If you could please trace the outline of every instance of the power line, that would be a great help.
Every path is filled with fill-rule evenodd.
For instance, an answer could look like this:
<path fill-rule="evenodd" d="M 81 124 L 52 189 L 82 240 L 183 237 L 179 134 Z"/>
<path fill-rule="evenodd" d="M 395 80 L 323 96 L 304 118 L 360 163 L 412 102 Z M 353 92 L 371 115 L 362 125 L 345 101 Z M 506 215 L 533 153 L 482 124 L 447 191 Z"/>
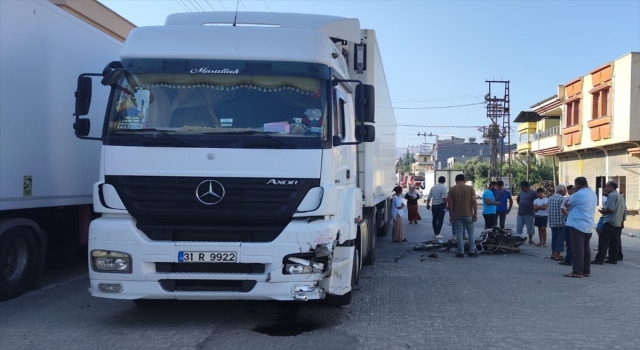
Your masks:
<path fill-rule="evenodd" d="M 269 6 L 266 1 L 267 0 L 263 0 L 266 6 L 269 11 L 270 13 L 271 11 L 271 10 Z"/>
<path fill-rule="evenodd" d="M 197 13 L 198 11 L 198 10 L 193 3 L 192 0 L 185 0 L 185 4 L 187 4 L 187 2 L 188 2 L 190 6 L 189 6 L 190 8 L 193 7 Z"/>
<path fill-rule="evenodd" d="M 461 125 L 457 126 L 445 125 L 428 125 L 422 124 L 422 125 L 402 124 L 396 124 L 396 126 L 410 127 L 414 127 L 433 128 L 477 128 L 480 126 L 471 126 Z"/>
<path fill-rule="evenodd" d="M 215 12 L 215 10 L 209 2 L 210 1 L 206 0 L 205 1 L 210 8 L 211 8 L 211 10 Z"/>
<path fill-rule="evenodd" d="M 221 5 L 225 11 L 227 11 L 226 7 L 224 5 L 221 0 L 218 0 L 218 1 Z"/>
<path fill-rule="evenodd" d="M 241 5 L 242 4 L 246 11 L 250 11 L 248 9 L 242 0 L 240 0 Z"/>
<path fill-rule="evenodd" d="M 193 12 L 190 8 L 185 5 L 187 4 L 184 4 L 183 0 L 176 0 L 181 7 L 187 11 L 192 12 Z"/>
<path fill-rule="evenodd" d="M 201 12 L 205 11 L 204 8 L 202 8 L 199 4 L 197 0 L 188 0 L 191 4 L 195 3 L 195 5 L 193 5 L 197 12 Z M 198 10 L 198 6 L 199 8 L 203 11 Z"/>
<path fill-rule="evenodd" d="M 454 105 L 442 106 L 422 107 L 393 107 L 393 109 L 402 109 L 406 110 L 417 109 L 441 109 L 450 108 L 461 107 L 477 105 L 485 104 L 484 100 L 483 102 L 474 103 L 468 104 Z"/>
<path fill-rule="evenodd" d="M 434 98 L 419 98 L 400 100 L 393 101 L 393 103 L 406 103 L 423 102 L 436 101 L 455 100 L 475 98 L 479 98 L 485 96 L 481 94 L 476 94 L 474 95 L 466 95 L 450 96 L 446 96 Z"/>
<path fill-rule="evenodd" d="M 201 5 L 200 4 L 198 0 L 194 0 L 198 6 L 199 7 L 200 7 L 203 12 L 206 12 L 205 8 Z"/>

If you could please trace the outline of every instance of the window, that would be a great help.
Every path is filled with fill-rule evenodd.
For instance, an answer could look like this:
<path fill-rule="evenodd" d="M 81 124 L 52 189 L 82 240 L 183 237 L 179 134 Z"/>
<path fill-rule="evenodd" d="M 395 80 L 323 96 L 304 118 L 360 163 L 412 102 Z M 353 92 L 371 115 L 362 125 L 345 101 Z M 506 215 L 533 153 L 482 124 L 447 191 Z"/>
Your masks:
<path fill-rule="evenodd" d="M 485 155 L 485 150 L 479 150 L 479 155 L 481 155 L 481 156 Z"/>
<path fill-rule="evenodd" d="M 603 117 L 609 115 L 608 109 L 609 105 L 609 99 L 610 93 L 609 88 L 606 88 L 593 93 L 592 92 L 593 100 L 592 119 Z"/>
<path fill-rule="evenodd" d="M 345 138 L 345 131 L 344 133 L 345 125 L 345 118 L 344 114 L 345 110 L 345 101 L 340 96 L 337 101 L 333 122 L 333 136 L 340 136 L 341 140 Z"/>
<path fill-rule="evenodd" d="M 580 99 L 576 99 L 566 104 L 566 127 L 569 127 L 574 125 L 578 125 L 580 122 Z"/>

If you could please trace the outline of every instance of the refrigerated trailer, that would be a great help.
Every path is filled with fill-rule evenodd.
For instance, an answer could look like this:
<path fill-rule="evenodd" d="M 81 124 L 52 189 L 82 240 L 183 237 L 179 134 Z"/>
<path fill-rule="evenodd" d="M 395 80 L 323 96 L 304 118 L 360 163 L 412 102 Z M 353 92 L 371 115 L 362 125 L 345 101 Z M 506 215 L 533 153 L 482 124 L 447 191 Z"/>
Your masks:
<path fill-rule="evenodd" d="M 89 223 L 92 218 L 92 187 L 99 177 L 100 145 L 81 142 L 68 127 L 74 112 L 74 93 L 79 73 L 104 67 L 104 60 L 117 59 L 122 43 L 111 36 L 48 1 L 27 1 L 0 1 L 0 162 L 0 299 L 8 299 L 21 294 L 36 282 L 44 267 L 47 246 L 65 249 L 86 246 Z M 109 93 L 96 90 L 96 108 L 90 117 L 103 118 Z M 96 135 L 101 135 L 101 124 L 94 125 Z"/>
<path fill-rule="evenodd" d="M 427 197 L 431 188 L 438 183 L 438 179 L 442 176 L 445 177 L 445 181 L 444 185 L 448 188 L 456 185 L 455 177 L 460 174 L 464 174 L 463 170 L 442 169 L 440 170 L 433 170 L 425 172 L 425 179 L 422 186 L 423 202 L 427 202 Z"/>
<path fill-rule="evenodd" d="M 134 300 L 139 305 L 155 299 L 214 299 L 301 300 L 324 299 L 341 306 L 349 303 L 362 265 L 374 263 L 376 234 L 384 234 L 390 225 L 391 197 L 395 181 L 396 125 L 375 31 L 361 28 L 358 19 L 329 16 L 286 13 L 219 12 L 170 14 L 163 26 L 135 28 L 126 40 L 119 59 L 107 65 L 100 80 L 112 89 L 105 120 L 79 117 L 74 125 L 78 137 L 85 137 L 91 125 L 107 125 L 101 137 L 102 155 L 100 178 L 94 188 L 94 206 L 103 216 L 91 223 L 89 241 L 91 294 L 98 297 Z M 79 77 L 77 116 L 89 111 L 90 75 Z"/>

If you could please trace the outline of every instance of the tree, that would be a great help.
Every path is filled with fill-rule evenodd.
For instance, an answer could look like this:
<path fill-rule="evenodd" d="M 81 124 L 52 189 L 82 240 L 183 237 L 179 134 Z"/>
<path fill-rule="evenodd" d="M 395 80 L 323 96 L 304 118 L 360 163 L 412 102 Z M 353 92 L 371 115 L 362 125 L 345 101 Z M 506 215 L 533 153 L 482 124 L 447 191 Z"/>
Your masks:
<path fill-rule="evenodd" d="M 407 151 L 405 155 L 398 158 L 396 169 L 398 173 L 407 173 L 411 172 L 412 167 L 411 166 L 414 162 L 414 154 L 409 152 L 408 148 Z"/>
<path fill-rule="evenodd" d="M 514 195 L 520 192 L 519 185 L 521 181 L 528 181 L 534 189 L 541 187 L 545 188 L 547 194 L 553 194 L 555 191 L 553 181 L 553 169 L 550 158 L 544 157 L 536 157 L 535 154 L 529 154 L 528 156 L 524 155 L 520 155 L 513 157 L 511 161 L 512 187 Z M 508 169 L 508 164 L 503 164 L 503 173 L 507 175 Z"/>
<path fill-rule="evenodd" d="M 481 189 L 487 186 L 488 176 L 489 163 L 485 161 L 479 155 L 466 161 L 462 163 L 457 163 L 450 169 L 457 170 L 462 170 L 465 175 L 465 180 L 473 182 L 476 189 Z"/>

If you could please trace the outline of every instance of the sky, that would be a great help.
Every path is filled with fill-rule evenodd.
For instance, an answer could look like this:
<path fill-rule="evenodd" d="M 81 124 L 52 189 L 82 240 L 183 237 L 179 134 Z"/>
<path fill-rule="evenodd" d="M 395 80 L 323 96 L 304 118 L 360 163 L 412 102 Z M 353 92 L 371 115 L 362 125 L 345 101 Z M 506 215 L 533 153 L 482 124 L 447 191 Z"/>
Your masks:
<path fill-rule="evenodd" d="M 434 143 L 436 134 L 441 139 L 454 137 L 482 139 L 482 134 L 476 128 L 490 124 L 483 101 L 489 90 L 488 80 L 509 81 L 511 133 L 511 143 L 517 142 L 517 125 L 512 122 L 522 110 L 530 110 L 530 106 L 557 93 L 558 87 L 628 53 L 640 51 L 640 0 L 467 0 L 417 0 L 413 1 L 383 0 L 354 1 L 346 0 L 309 1 L 303 0 L 240 0 L 238 11 L 293 12 L 358 18 L 362 28 L 376 30 L 397 124 L 397 145 L 418 152 L 421 145 Z M 98 0 L 137 26 L 162 25 L 167 15 L 178 12 L 201 11 L 235 11 L 237 0 Z M 491 83 L 492 96 L 504 97 L 504 84 Z"/>

